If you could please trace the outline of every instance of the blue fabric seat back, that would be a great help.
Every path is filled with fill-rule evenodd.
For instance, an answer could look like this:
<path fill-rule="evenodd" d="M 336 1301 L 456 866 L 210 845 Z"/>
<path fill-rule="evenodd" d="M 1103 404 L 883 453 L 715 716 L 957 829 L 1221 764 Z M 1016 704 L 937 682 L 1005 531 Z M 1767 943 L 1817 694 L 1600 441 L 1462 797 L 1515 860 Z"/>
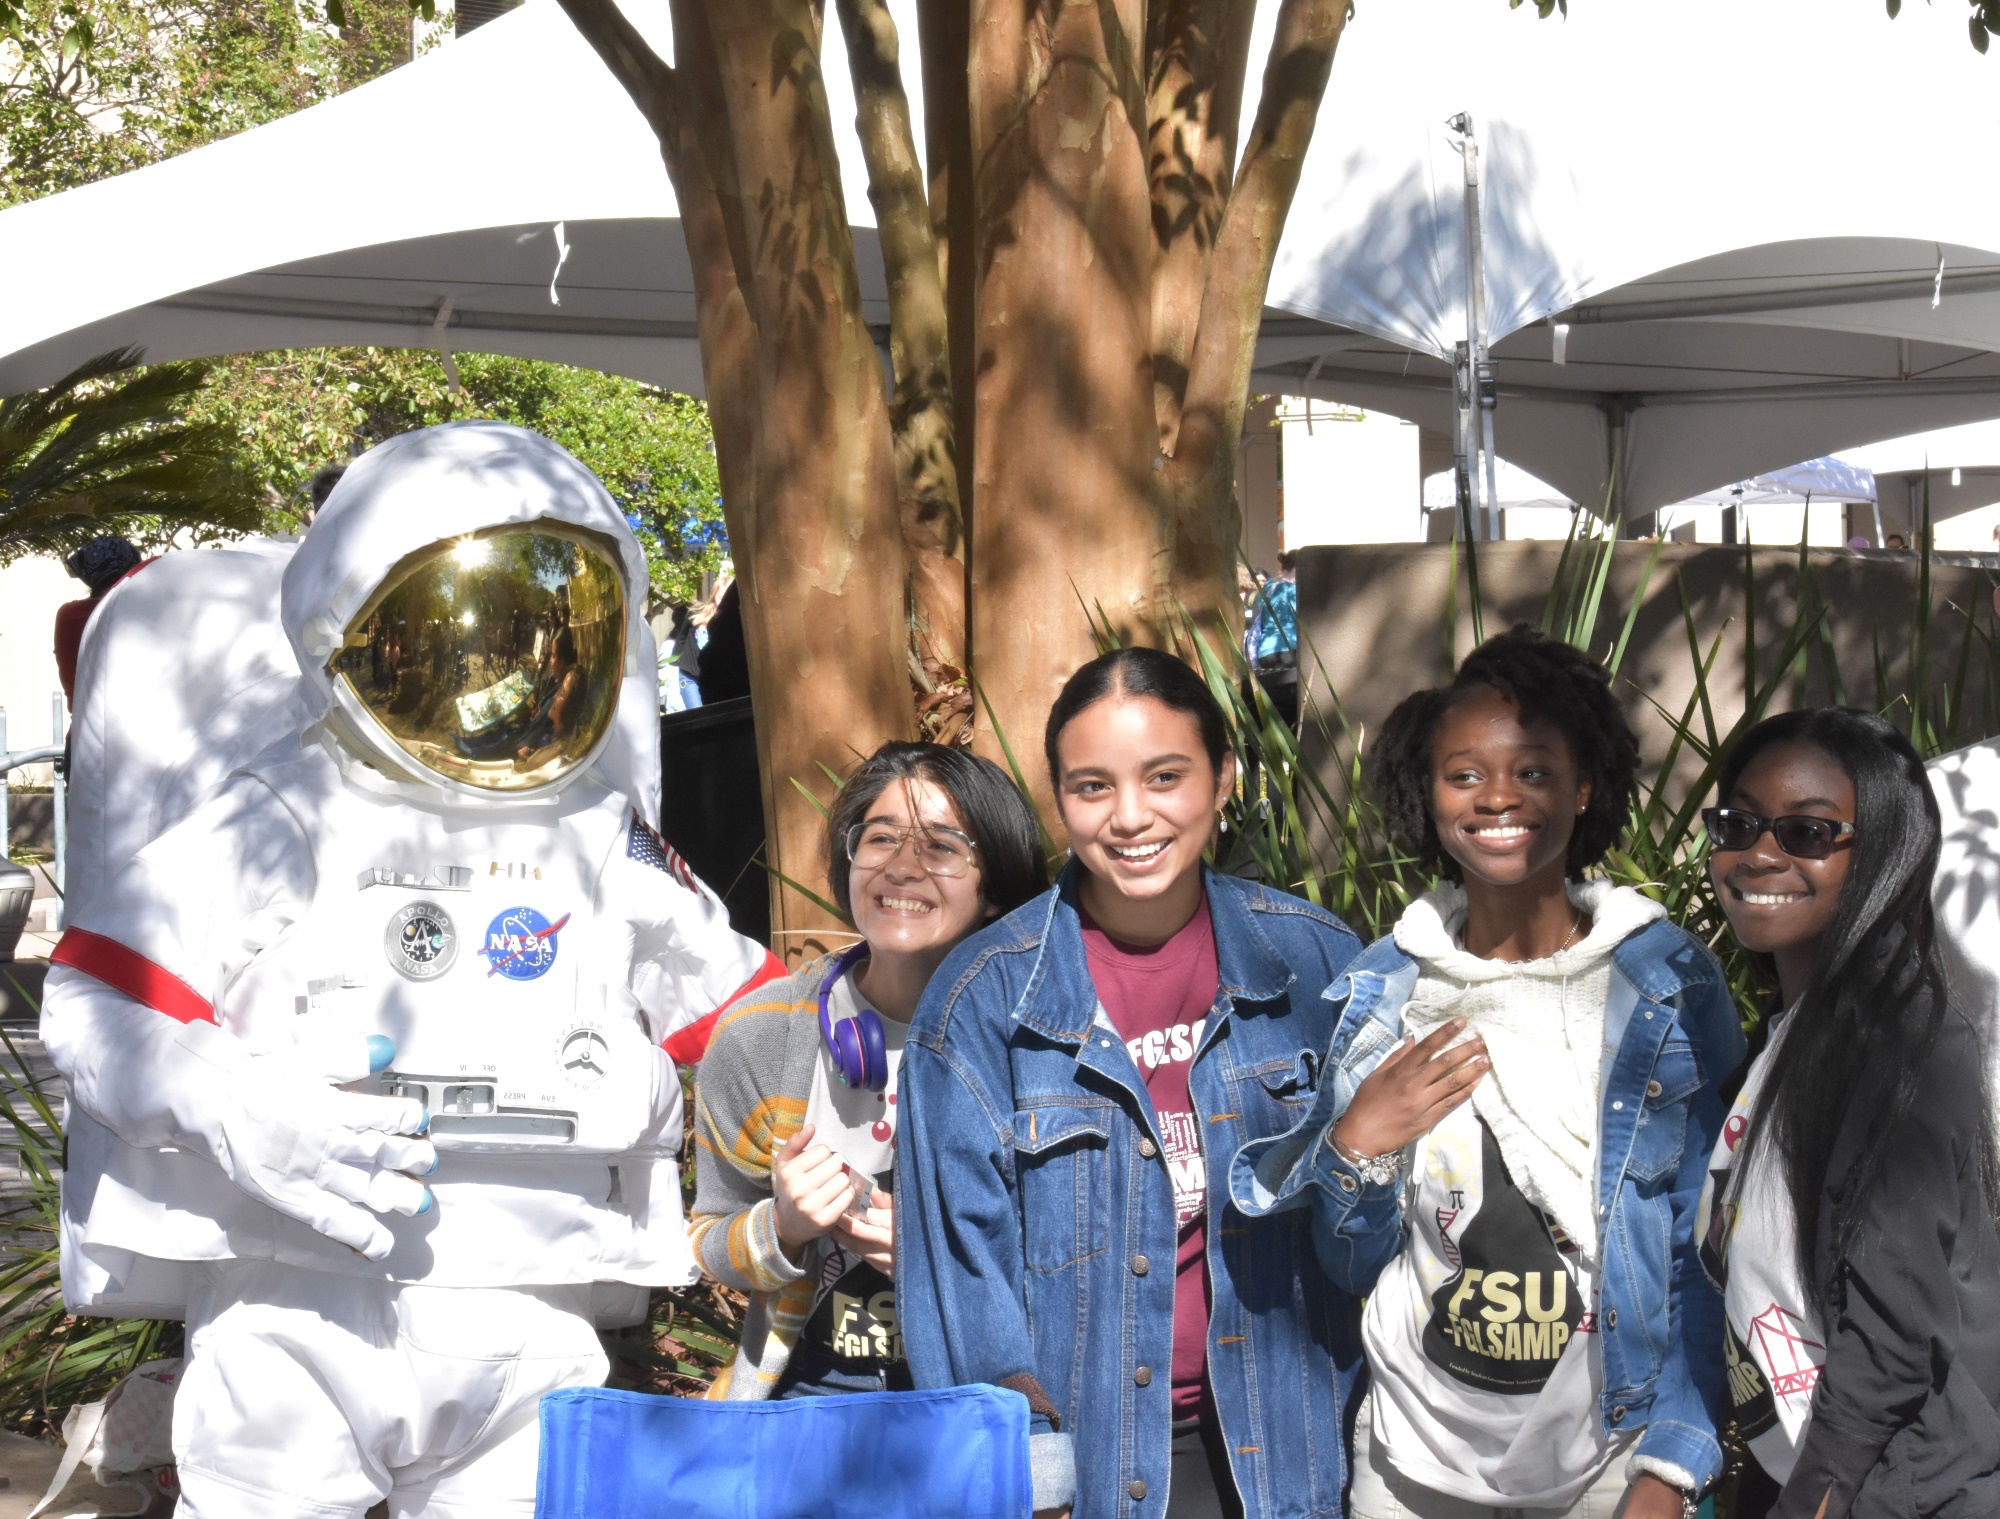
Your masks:
<path fill-rule="evenodd" d="M 1031 1500 L 1028 1403 L 1020 1394 L 988 1385 L 937 1390 L 871 1393 L 763 1402 L 711 1402 L 593 1388 L 569 1389 L 548 1394 L 540 1404 L 542 1441 L 536 1519 L 1029 1519 Z"/>

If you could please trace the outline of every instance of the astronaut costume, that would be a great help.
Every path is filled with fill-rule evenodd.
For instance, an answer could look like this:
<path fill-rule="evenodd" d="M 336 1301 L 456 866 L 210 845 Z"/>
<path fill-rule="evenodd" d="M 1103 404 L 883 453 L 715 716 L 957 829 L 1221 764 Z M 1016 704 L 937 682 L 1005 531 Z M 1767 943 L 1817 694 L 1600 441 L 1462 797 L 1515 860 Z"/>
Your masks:
<path fill-rule="evenodd" d="M 540 1395 L 603 1379 L 592 1314 L 622 1294 L 629 1318 L 646 1288 L 694 1279 L 679 1197 L 680 1089 L 674 1061 L 697 1058 L 717 1009 L 782 967 L 729 928 L 724 908 L 646 824 L 646 732 L 656 721 L 642 556 L 621 513 L 592 474 L 548 440 L 498 423 L 460 423 L 392 438 L 353 464 L 283 572 L 282 621 L 300 666 L 303 723 L 249 761 L 94 891 L 53 957 L 42 1034 L 71 1094 L 62 1229 L 64 1295 L 74 1311 L 187 1318 L 188 1362 L 176 1405 L 174 1441 L 187 1519 L 357 1516 L 383 1498 L 397 1517 L 532 1513 Z"/>

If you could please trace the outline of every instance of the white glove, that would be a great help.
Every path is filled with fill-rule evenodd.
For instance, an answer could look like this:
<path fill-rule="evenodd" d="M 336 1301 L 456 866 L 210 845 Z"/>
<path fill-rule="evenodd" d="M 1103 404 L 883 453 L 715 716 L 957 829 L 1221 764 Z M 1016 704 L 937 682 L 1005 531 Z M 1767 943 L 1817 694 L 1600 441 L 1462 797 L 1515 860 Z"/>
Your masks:
<path fill-rule="evenodd" d="M 383 1036 L 347 1036 L 256 1055 L 211 1023 L 184 1024 L 166 1055 L 173 1109 L 186 1144 L 204 1149 L 238 1188 L 374 1261 L 387 1257 L 395 1240 L 373 1214 L 419 1215 L 434 1206 L 433 1193 L 416 1178 L 437 1170 L 437 1151 L 425 1137 L 430 1117 L 417 1100 L 343 1092 L 336 1087 L 389 1066 L 395 1045 Z"/>
<path fill-rule="evenodd" d="M 429 1189 L 413 1178 L 436 1170 L 436 1150 L 423 1135 L 429 1120 L 418 1101 L 341 1092 L 335 1086 L 387 1067 L 395 1055 L 391 1041 L 377 1036 L 308 1034 L 309 1042 L 260 1054 L 211 1023 L 176 1023 L 72 967 L 56 966 L 49 973 L 41 1027 L 48 1054 L 69 1084 L 69 1098 L 128 1143 L 145 1149 L 171 1145 L 209 1156 L 243 1191 L 375 1261 L 388 1255 L 394 1240 L 374 1214 L 392 1211 L 414 1216 L 434 1205 Z"/>

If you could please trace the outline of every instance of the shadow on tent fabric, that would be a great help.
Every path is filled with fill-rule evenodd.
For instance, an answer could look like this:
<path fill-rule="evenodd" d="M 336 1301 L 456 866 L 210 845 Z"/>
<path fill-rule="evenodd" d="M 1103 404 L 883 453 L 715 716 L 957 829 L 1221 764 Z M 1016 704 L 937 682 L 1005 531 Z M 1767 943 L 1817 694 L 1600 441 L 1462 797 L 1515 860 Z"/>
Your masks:
<path fill-rule="evenodd" d="M 950 1389 L 856 1394 L 769 1402 L 712 1402 L 592 1388 L 570 1389 L 546 1395 L 540 1406 L 542 1441 L 536 1519 L 991 1519 L 1029 1519 L 1031 1503 L 1027 1402 L 1020 1394 L 986 1385 Z"/>

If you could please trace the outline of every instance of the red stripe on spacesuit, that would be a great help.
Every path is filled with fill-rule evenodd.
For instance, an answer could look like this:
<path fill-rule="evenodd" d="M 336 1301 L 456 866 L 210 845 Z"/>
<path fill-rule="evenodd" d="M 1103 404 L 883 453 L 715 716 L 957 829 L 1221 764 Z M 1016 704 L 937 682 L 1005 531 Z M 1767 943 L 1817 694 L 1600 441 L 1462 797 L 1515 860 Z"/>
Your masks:
<path fill-rule="evenodd" d="M 783 962 L 767 950 L 765 961 L 756 973 L 740 987 L 726 997 L 712 1012 L 678 1030 L 663 1041 L 662 1047 L 678 1065 L 696 1065 L 704 1054 L 715 1026 L 724 1011 L 747 994 L 760 986 L 782 978 L 788 974 Z"/>
<path fill-rule="evenodd" d="M 216 1021 L 212 1006 L 184 981 L 116 940 L 79 928 L 68 928 L 51 955 L 51 963 L 72 967 L 98 980 L 151 1009 L 182 1022 Z"/>

